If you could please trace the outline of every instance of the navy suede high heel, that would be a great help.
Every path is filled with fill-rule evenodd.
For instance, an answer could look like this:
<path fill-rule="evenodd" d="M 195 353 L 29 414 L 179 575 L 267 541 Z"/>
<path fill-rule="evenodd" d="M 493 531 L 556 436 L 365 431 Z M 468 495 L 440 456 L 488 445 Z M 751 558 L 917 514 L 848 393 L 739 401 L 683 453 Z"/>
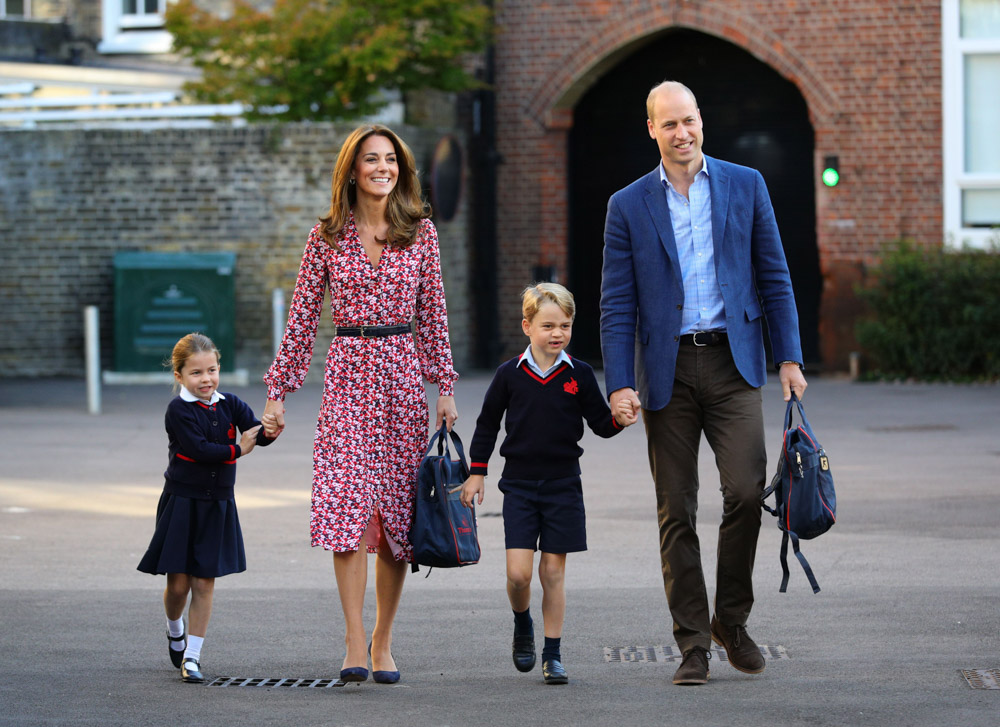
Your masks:
<path fill-rule="evenodd" d="M 351 667 L 340 670 L 340 681 L 345 682 L 363 682 L 368 679 L 369 671 L 367 668 L 361 667 Z"/>
<path fill-rule="evenodd" d="M 397 670 L 392 671 L 384 670 L 373 670 L 373 679 L 376 683 L 389 684 L 397 683 L 400 679 L 400 672 Z M 371 656 L 371 651 L 372 645 L 369 643 L 369 656 Z"/>

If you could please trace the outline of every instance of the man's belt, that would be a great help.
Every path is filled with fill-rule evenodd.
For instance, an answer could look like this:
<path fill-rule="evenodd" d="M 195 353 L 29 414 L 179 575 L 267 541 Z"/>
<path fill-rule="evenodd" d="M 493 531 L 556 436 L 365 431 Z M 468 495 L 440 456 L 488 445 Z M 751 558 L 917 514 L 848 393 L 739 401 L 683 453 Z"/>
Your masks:
<path fill-rule="evenodd" d="M 687 345 L 692 345 L 700 347 L 720 345 L 728 342 L 727 332 L 723 331 L 698 331 L 693 333 L 680 336 L 680 344 Z"/>
<path fill-rule="evenodd" d="M 360 337 L 365 338 L 373 338 L 407 334 L 411 332 L 410 324 L 401 324 L 390 326 L 368 326 L 346 327 L 336 327 L 335 332 L 336 336 Z"/>

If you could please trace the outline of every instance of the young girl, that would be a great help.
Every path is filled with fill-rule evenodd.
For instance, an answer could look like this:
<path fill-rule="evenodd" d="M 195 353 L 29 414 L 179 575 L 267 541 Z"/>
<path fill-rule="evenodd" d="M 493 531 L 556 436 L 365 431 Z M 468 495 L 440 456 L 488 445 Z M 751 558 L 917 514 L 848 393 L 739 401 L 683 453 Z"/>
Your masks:
<path fill-rule="evenodd" d="M 459 497 L 468 508 L 476 497 L 482 504 L 487 467 L 503 417 L 507 433 L 499 451 L 506 461 L 498 488 L 504 493 L 503 510 L 506 552 L 507 590 L 514 617 L 512 656 L 515 667 L 524 673 L 532 670 L 536 662 L 533 622 L 529 611 L 534 550 L 541 549 L 538 571 L 543 593 L 544 648 L 542 654 L 543 679 L 546 684 L 566 684 L 569 678 L 561 660 L 561 636 L 565 611 L 564 573 L 567 553 L 586 550 L 585 516 L 579 462 L 584 420 L 598 436 L 609 438 L 636 421 L 630 405 L 623 402 L 612 415 L 590 366 L 564 352 L 571 338 L 575 309 L 573 296 L 565 287 L 552 283 L 540 283 L 527 287 L 522 294 L 522 330 L 531 342 L 522 355 L 500 365 L 486 394 L 470 448 L 470 474 Z"/>
<path fill-rule="evenodd" d="M 232 394 L 219 394 L 219 353 L 211 339 L 194 332 L 183 337 L 173 348 L 171 363 L 179 395 L 169 403 L 165 418 L 169 458 L 164 487 L 157 509 L 155 531 L 148 548 L 138 566 L 139 571 L 168 577 L 163 599 L 168 625 L 168 652 L 174 666 L 180 668 L 183 682 L 203 683 L 200 663 L 200 652 L 211 614 L 215 578 L 246 569 L 244 547 L 234 496 L 236 460 L 252 451 L 255 445 L 267 446 L 272 440 L 266 436 L 250 407 Z M 182 615 L 190 592 L 191 600 L 187 635 Z M 237 444 L 237 429 L 242 433 Z"/>

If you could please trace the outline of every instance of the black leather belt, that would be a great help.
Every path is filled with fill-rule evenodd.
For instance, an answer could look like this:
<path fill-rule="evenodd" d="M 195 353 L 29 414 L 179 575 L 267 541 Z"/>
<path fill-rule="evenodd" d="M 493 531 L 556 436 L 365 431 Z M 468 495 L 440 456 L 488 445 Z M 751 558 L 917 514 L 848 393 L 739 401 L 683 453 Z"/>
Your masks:
<path fill-rule="evenodd" d="M 390 326 L 369 326 L 347 327 L 336 327 L 336 336 L 344 336 L 369 338 L 384 337 L 411 333 L 411 329 L 409 324 L 401 324 Z"/>
<path fill-rule="evenodd" d="M 727 343 L 728 338 L 725 331 L 698 331 L 693 333 L 680 336 L 680 344 L 686 345 L 703 346 L 713 346 Z"/>

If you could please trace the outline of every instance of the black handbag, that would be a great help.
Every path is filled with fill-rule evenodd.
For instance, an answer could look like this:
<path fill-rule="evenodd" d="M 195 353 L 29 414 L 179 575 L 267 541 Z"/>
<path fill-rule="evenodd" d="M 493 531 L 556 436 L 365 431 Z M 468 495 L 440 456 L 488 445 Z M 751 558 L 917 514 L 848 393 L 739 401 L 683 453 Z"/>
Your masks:
<path fill-rule="evenodd" d="M 469 469 L 460 438 L 454 431 L 448 432 L 445 424 L 432 436 L 418 469 L 414 507 L 409 536 L 413 551 L 412 571 L 416 572 L 419 565 L 445 568 L 476 564 L 481 556 L 474 506 L 467 508 L 460 502 L 460 491 L 469 474 Z M 449 435 L 459 458 L 453 461 L 448 443 Z M 432 454 L 436 441 L 437 455 Z"/>

